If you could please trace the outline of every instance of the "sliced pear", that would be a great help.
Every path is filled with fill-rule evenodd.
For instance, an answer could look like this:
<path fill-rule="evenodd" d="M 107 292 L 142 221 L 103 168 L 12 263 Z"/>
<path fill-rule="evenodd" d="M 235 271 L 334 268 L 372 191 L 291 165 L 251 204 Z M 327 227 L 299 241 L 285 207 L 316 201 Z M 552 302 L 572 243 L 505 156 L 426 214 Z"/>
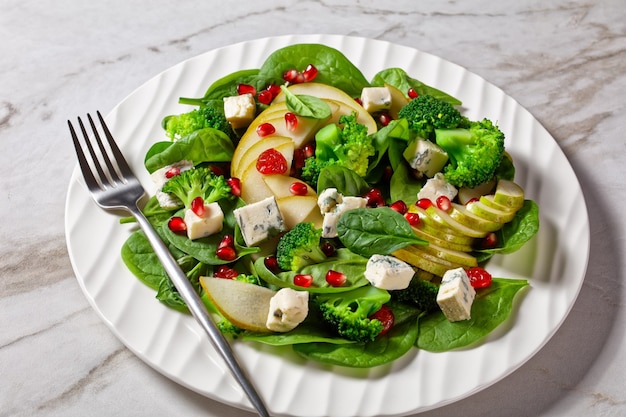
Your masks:
<path fill-rule="evenodd" d="M 257 159 L 254 159 L 243 172 L 240 177 L 241 183 L 241 197 L 246 203 L 250 204 L 264 199 L 273 195 L 271 190 L 266 184 L 264 180 L 265 175 L 261 174 L 256 167 Z M 287 162 L 287 172 L 289 172 L 291 168 L 291 163 L 293 159 L 294 147 L 293 142 L 288 142 L 274 148 L 271 148 L 281 153 L 285 158 Z"/>
<path fill-rule="evenodd" d="M 523 206 L 525 197 L 523 188 L 514 182 L 506 180 L 499 180 L 496 186 L 494 197 L 494 202 L 517 210 Z"/>
<path fill-rule="evenodd" d="M 395 87 L 386 83 L 385 86 L 390 91 L 391 97 L 391 107 L 388 111 L 393 119 L 398 119 L 398 113 L 402 107 L 409 103 L 409 99 L 402 91 Z"/>
<path fill-rule="evenodd" d="M 450 216 L 451 217 L 461 223 L 473 229 L 482 231 L 491 232 L 499 230 L 502 228 L 502 223 L 491 221 L 477 215 L 468 210 L 466 206 L 461 204 L 452 203 L 451 207 Z"/>
<path fill-rule="evenodd" d="M 502 211 L 507 212 L 513 213 L 518 212 L 516 208 L 509 207 L 495 202 L 494 199 L 495 196 L 492 194 L 488 195 L 483 196 L 479 199 L 482 203 L 491 208 Z"/>
<path fill-rule="evenodd" d="M 461 204 L 465 204 L 473 199 L 479 199 L 481 196 L 486 195 L 492 192 L 496 184 L 495 180 L 491 180 L 477 186 L 473 188 L 467 188 L 461 187 L 458 192 L 458 199 Z"/>
<path fill-rule="evenodd" d="M 313 195 L 307 196 L 295 196 L 293 195 L 277 199 L 277 204 L 285 222 L 285 226 L 289 229 L 293 228 L 296 224 L 304 222 L 313 222 L 317 227 L 321 227 L 323 222 L 323 218 L 317 204 L 317 196 Z"/>
<path fill-rule="evenodd" d="M 471 243 L 459 243 L 450 238 L 454 235 L 445 234 L 441 234 L 435 235 L 434 232 L 428 232 L 423 229 L 418 227 L 414 227 L 413 231 L 416 236 L 424 240 L 430 244 L 435 244 L 435 245 L 453 250 L 465 252 L 471 252 L 473 248 Z"/>
<path fill-rule="evenodd" d="M 430 258 L 423 257 L 424 253 L 413 252 L 404 248 L 397 251 L 393 252 L 393 256 L 410 264 L 420 269 L 440 277 L 444 275 L 446 271 L 450 269 L 450 263 L 443 263 L 438 260 L 434 260 Z"/>
<path fill-rule="evenodd" d="M 448 227 L 464 235 L 477 238 L 484 237 L 489 233 L 484 231 L 480 231 L 464 225 L 455 220 L 446 212 L 442 210 L 435 206 L 429 206 L 425 211 L 429 216 L 440 224 Z"/>
<path fill-rule="evenodd" d="M 237 160 L 233 160 L 231 163 L 231 175 L 240 179 L 244 170 L 252 163 L 256 161 L 261 153 L 268 149 L 277 147 L 283 145 L 292 143 L 291 138 L 283 136 L 276 136 L 272 135 L 262 140 L 260 140 L 250 146 L 244 154 Z"/>
<path fill-rule="evenodd" d="M 422 252 L 427 253 L 443 260 L 451 262 L 451 263 L 460 265 L 466 268 L 474 267 L 478 265 L 477 260 L 475 257 L 466 252 L 454 250 L 430 244 L 422 246 L 414 245 L 408 246 L 409 249 L 413 247 Z"/>
<path fill-rule="evenodd" d="M 515 216 L 515 212 L 511 211 L 507 212 L 490 207 L 483 202 L 483 197 L 478 201 L 469 203 L 467 206 L 468 210 L 478 216 L 486 219 L 490 221 L 504 224 L 512 220 Z"/>
<path fill-rule="evenodd" d="M 258 332 L 271 332 L 266 328 L 266 323 L 269 312 L 270 299 L 277 293 L 269 288 L 234 280 L 210 277 L 200 277 L 200 283 L 209 298 L 219 312 L 234 325 L 242 329 Z"/>
<path fill-rule="evenodd" d="M 307 189 L 306 196 L 313 196 L 317 197 L 315 190 L 303 181 L 299 179 L 285 175 L 270 175 L 263 178 L 266 184 L 270 189 L 277 200 L 282 198 L 294 196 L 294 194 L 290 191 L 292 184 L 297 183 L 301 183 L 305 185 Z"/>

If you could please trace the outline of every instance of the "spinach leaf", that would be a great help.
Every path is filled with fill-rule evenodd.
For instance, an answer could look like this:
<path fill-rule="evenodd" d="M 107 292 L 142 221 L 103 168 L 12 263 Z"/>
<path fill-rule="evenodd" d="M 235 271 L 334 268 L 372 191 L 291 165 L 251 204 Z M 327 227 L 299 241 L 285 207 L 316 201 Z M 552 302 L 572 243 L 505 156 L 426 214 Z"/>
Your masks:
<path fill-rule="evenodd" d="M 391 85 L 397 88 L 401 91 L 407 94 L 410 88 L 414 90 L 420 95 L 429 95 L 454 105 L 458 105 L 462 104 L 461 101 L 450 95 L 440 90 L 425 84 L 418 80 L 411 77 L 402 68 L 388 68 L 381 71 L 375 75 L 371 82 L 372 85 L 377 86 L 383 86 L 387 84 Z"/>
<path fill-rule="evenodd" d="M 518 211 L 512 221 L 505 224 L 498 233 L 498 237 L 499 247 L 492 249 L 485 249 L 478 251 L 487 254 L 509 254 L 518 250 L 538 232 L 539 228 L 539 209 L 537 204 L 531 200 L 525 200 L 523 207 Z"/>
<path fill-rule="evenodd" d="M 368 168 L 368 174 L 374 170 L 387 153 L 392 143 L 398 141 L 402 142 L 407 142 L 410 138 L 410 132 L 408 127 L 408 123 L 406 119 L 399 119 L 391 121 L 388 125 L 371 134 L 372 143 L 376 151 L 375 158 L 370 161 Z M 406 143 L 401 146 L 403 153 L 403 149 L 406 148 Z"/>
<path fill-rule="evenodd" d="M 234 151 L 234 146 L 231 140 L 225 133 L 213 128 L 204 128 L 196 131 L 174 142 L 158 142 L 151 147 L 144 162 L 146 169 L 151 173 L 161 168 L 182 160 L 191 160 L 195 166 L 203 162 L 229 162 L 232 158 Z"/>
<path fill-rule="evenodd" d="M 128 237 L 122 247 L 121 252 L 122 259 L 127 268 L 143 283 L 154 290 L 158 290 L 161 282 L 167 275 L 164 269 L 153 250 L 145 235 L 142 230 L 137 230 Z"/>
<path fill-rule="evenodd" d="M 420 321 L 420 331 L 416 346 L 421 349 L 434 352 L 442 352 L 470 345 L 480 340 L 492 331 L 509 317 L 512 311 L 515 296 L 520 290 L 528 285 L 528 281 L 511 279 L 494 278 L 490 287 L 478 291 L 472 307 L 471 319 L 463 321 L 453 322 L 448 321 L 441 311 L 429 314 Z"/>
<path fill-rule="evenodd" d="M 411 244 L 427 244 L 422 240 L 415 236 L 410 225 L 403 215 L 387 207 L 354 209 L 342 214 L 337 224 L 338 237 L 345 247 L 362 256 L 369 257 L 375 254 L 390 254 L 395 251 Z"/>
<path fill-rule="evenodd" d="M 407 164 L 403 163 L 397 166 L 390 180 L 390 195 L 391 201 L 396 201 L 401 200 L 410 203 L 417 201 L 417 194 L 421 189 L 423 185 L 422 181 L 418 180 L 411 174 Z"/>
<path fill-rule="evenodd" d="M 320 98 L 308 95 L 297 95 L 292 93 L 283 85 L 281 89 L 285 95 L 286 104 L 288 109 L 299 116 L 316 119 L 326 119 L 331 116 L 332 112 L 328 103 L 321 99 Z"/>
<path fill-rule="evenodd" d="M 348 196 L 362 196 L 370 187 L 368 183 L 354 171 L 348 168 L 338 165 L 332 165 L 322 169 L 318 177 L 317 188 L 318 193 L 321 193 L 324 189 L 331 188 L 336 188 L 339 193 Z"/>
<path fill-rule="evenodd" d="M 318 72 L 315 82 L 331 85 L 342 90 L 353 97 L 360 96 L 361 90 L 369 85 L 368 81 L 357 67 L 341 52 L 333 48 L 319 44 L 297 44 L 282 48 L 272 53 L 263 64 L 259 72 L 260 77 L 273 80 L 281 80 L 284 73 L 289 70 L 295 69 L 299 71 L 304 71 L 309 64 L 313 65 L 317 68 Z"/>

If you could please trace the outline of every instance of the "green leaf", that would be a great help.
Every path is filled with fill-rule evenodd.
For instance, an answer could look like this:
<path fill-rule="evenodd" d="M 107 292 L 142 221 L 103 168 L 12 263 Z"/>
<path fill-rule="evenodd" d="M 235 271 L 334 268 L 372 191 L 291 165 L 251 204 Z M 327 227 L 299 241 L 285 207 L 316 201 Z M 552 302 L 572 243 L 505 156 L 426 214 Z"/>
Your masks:
<path fill-rule="evenodd" d="M 375 254 L 387 255 L 410 244 L 427 244 L 422 240 L 415 236 L 410 225 L 403 215 L 387 207 L 354 209 L 342 214 L 337 224 L 338 237 L 345 246 L 352 251 L 364 257 L 369 257 Z"/>
<path fill-rule="evenodd" d="M 319 193 L 328 188 L 336 188 L 338 192 L 346 196 L 359 196 L 366 192 L 370 187 L 368 183 L 354 171 L 340 165 L 331 165 L 321 170 L 318 178 L 317 187 L 318 193 Z"/>
<path fill-rule="evenodd" d="M 386 84 L 392 85 L 401 91 L 406 95 L 411 88 L 416 91 L 419 95 L 430 95 L 454 105 L 458 105 L 462 104 L 460 100 L 440 90 L 425 84 L 418 80 L 411 77 L 401 68 L 388 68 L 381 71 L 375 75 L 371 82 L 372 85 L 377 86 L 383 86 Z"/>
<path fill-rule="evenodd" d="M 416 179 L 410 172 L 408 167 L 404 162 L 396 167 L 390 181 L 390 195 L 391 201 L 396 201 L 400 200 L 411 203 L 417 201 L 417 194 L 421 189 L 423 185 L 422 181 Z"/>
<path fill-rule="evenodd" d="M 518 250 L 538 232 L 540 223 L 539 214 L 539 207 L 533 200 L 525 200 L 523 206 L 516 214 L 512 221 L 505 224 L 499 232 L 498 240 L 499 244 L 499 248 L 480 250 L 480 252 L 487 254 L 509 254 Z"/>
<path fill-rule="evenodd" d="M 490 287 L 478 291 L 471 310 L 471 319 L 463 321 L 449 322 L 441 311 L 430 314 L 421 319 L 419 337 L 416 344 L 418 348 L 434 352 L 442 352 L 467 346 L 479 341 L 501 324 L 511 315 L 515 296 L 520 290 L 528 285 L 528 281 L 511 279 L 494 278 Z"/>
<path fill-rule="evenodd" d="M 290 92 L 288 88 L 283 85 L 281 89 L 285 95 L 286 105 L 289 110 L 299 116 L 308 118 L 324 120 L 330 117 L 332 113 L 330 106 L 323 100 L 317 97 L 306 95 L 297 95 Z"/>

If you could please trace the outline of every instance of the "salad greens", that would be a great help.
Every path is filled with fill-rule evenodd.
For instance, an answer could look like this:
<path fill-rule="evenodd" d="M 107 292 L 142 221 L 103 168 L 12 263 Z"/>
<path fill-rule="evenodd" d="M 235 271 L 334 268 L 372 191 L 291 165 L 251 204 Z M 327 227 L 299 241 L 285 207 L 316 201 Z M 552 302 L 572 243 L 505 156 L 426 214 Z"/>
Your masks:
<path fill-rule="evenodd" d="M 453 107 L 462 104 L 457 98 L 413 78 L 402 68 L 385 68 L 369 80 L 341 51 L 319 44 L 301 44 L 284 47 L 270 54 L 260 68 L 239 70 L 213 82 L 202 98 L 181 97 L 179 102 L 199 109 L 163 117 L 165 140 L 154 143 L 145 155 L 144 165 L 151 175 L 183 161 L 190 161 L 194 169 L 211 170 L 232 193 L 214 194 L 224 218 L 219 232 L 191 240 L 180 225 L 190 210 L 198 215 L 195 186 L 181 192 L 183 204 L 168 206 L 152 195 L 143 210 L 225 333 L 237 338 L 275 346 L 290 346 L 303 357 L 328 364 L 360 368 L 387 364 L 416 348 L 437 353 L 480 344 L 512 315 L 519 294 L 530 285 L 526 279 L 494 278 L 483 288 L 477 288 L 469 320 L 451 321 L 438 306 L 423 310 L 407 300 L 421 293 L 403 297 L 402 289 L 386 289 L 374 286 L 365 272 L 372 256 L 394 256 L 410 264 L 416 280 L 428 281 L 428 287 L 439 286 L 444 271 L 461 265 L 465 269 L 484 264 L 494 255 L 515 253 L 539 231 L 539 207 L 510 186 L 493 200 L 463 203 L 465 209 L 458 208 L 456 197 L 449 198 L 451 206 L 422 208 L 416 196 L 430 187 L 429 180 L 407 157 L 407 150 L 456 134 L 472 124 Z M 279 173 L 309 185 L 295 196 L 315 198 L 332 189 L 336 194 L 327 211 L 336 215 L 336 235 L 322 235 L 320 220 L 328 214 L 315 213 L 306 230 L 282 246 L 290 258 L 276 265 L 276 248 L 287 231 L 258 245 L 249 245 L 237 213 L 251 204 L 240 193 L 247 177 L 231 178 L 228 172 L 241 158 L 238 147 L 251 132 L 224 126 L 223 98 L 237 96 L 241 85 L 257 93 L 274 94 L 270 100 L 255 94 L 255 116 L 260 117 L 280 92 L 284 97 L 285 109 L 310 124 L 332 120 L 318 126 L 304 146 L 293 149 L 292 171 Z M 309 313 L 300 324 L 288 332 L 254 332 L 239 328 L 224 317 L 203 288 L 200 278 L 208 276 L 232 279 L 238 277 L 273 290 L 289 289 L 309 292 Z M 156 292 L 156 298 L 166 306 L 185 313 L 187 308 L 141 231 L 132 231 L 120 251 L 127 268 L 142 282 Z M 365 89 L 383 87 L 400 93 L 401 111 L 373 111 L 368 116 L 377 129 L 369 131 L 355 109 Z M 332 87 L 347 95 L 352 103 L 337 104 L 340 99 L 313 94 L 293 94 L 288 86 L 308 82 Z M 494 157 L 488 174 L 479 180 L 513 181 L 515 171 L 512 159 L 505 153 Z M 271 169 L 279 168 L 281 153 L 263 153 Z M 365 204 L 342 212 L 338 207 L 350 197 Z M 457 117 L 455 126 L 445 126 L 435 119 L 444 113 Z M 441 170 L 449 172 L 460 159 L 460 153 Z M 473 226 L 487 229 L 477 232 L 463 222 L 473 218 Z M 299 258 L 305 250 L 315 254 L 304 262 Z M 466 153 L 467 163 L 481 163 Z M 180 219 L 178 229 L 171 226 L 172 219 Z M 343 115 L 333 114 L 334 108 L 343 108 Z M 445 269 L 424 269 L 431 264 Z M 332 271 L 338 282 L 328 278 Z M 464 235 L 458 230 L 476 232 Z"/>

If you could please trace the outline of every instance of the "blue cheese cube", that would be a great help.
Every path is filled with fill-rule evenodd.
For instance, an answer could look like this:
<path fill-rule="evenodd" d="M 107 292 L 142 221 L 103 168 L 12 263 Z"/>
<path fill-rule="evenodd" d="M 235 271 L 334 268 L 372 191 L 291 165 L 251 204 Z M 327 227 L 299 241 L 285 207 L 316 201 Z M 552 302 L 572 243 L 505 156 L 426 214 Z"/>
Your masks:
<path fill-rule="evenodd" d="M 308 314 L 308 309 L 309 293 L 306 291 L 299 291 L 289 288 L 282 288 L 270 299 L 270 303 L 266 326 L 270 330 L 276 332 L 287 332 L 292 330 L 305 320 Z"/>
<path fill-rule="evenodd" d="M 391 94 L 387 87 L 367 87 L 362 89 L 361 100 L 362 105 L 365 110 L 370 113 L 374 113 L 390 109 L 392 101 Z"/>
<path fill-rule="evenodd" d="M 274 196 L 271 196 L 265 199 L 234 210 L 233 213 L 242 233 L 245 242 L 247 246 L 254 246 L 279 233 L 286 231 L 284 219 Z"/>
<path fill-rule="evenodd" d="M 161 207 L 167 209 L 175 209 L 183 206 L 182 202 L 175 196 L 171 194 L 162 192 L 161 190 L 163 186 L 169 179 L 166 174 L 174 169 L 178 169 L 181 173 L 194 168 L 193 161 L 182 160 L 173 164 L 166 166 L 155 171 L 151 174 L 151 178 L 156 187 L 155 196 Z"/>
<path fill-rule="evenodd" d="M 444 275 L 437 296 L 436 300 L 439 306 L 448 320 L 452 322 L 471 319 L 471 309 L 476 293 L 470 282 L 469 278 L 463 268 L 448 270 Z"/>
<path fill-rule="evenodd" d="M 392 256 L 375 254 L 370 257 L 366 265 L 365 276 L 372 285 L 378 288 L 389 290 L 399 290 L 407 288 L 414 275 L 414 271 L 412 267 L 406 263 Z"/>
<path fill-rule="evenodd" d="M 327 188 L 320 193 L 318 197 L 318 205 L 322 214 L 325 214 L 334 211 L 335 207 L 343 201 L 343 195 L 335 188 Z"/>
<path fill-rule="evenodd" d="M 418 138 L 410 143 L 403 154 L 410 166 L 430 178 L 434 177 L 439 172 L 440 172 L 447 162 L 449 158 L 446 152 L 439 146 L 431 141 Z"/>
<path fill-rule="evenodd" d="M 205 213 L 202 217 L 198 216 L 193 210 L 189 209 L 185 210 L 184 221 L 187 228 L 187 235 L 189 239 L 194 240 L 212 235 L 221 231 L 223 227 L 224 215 L 217 201 L 209 204 L 204 204 Z"/>
<path fill-rule="evenodd" d="M 333 238 L 338 236 L 337 229 L 337 223 L 342 214 L 349 210 L 366 207 L 367 201 L 366 199 L 361 197 L 343 196 L 340 194 L 341 198 L 339 203 L 334 206 L 330 211 L 323 212 L 322 237 L 327 238 Z"/>
<path fill-rule="evenodd" d="M 254 97 L 250 94 L 241 94 L 243 95 L 231 96 L 223 98 L 224 104 L 224 114 L 226 119 L 234 129 L 245 127 L 249 125 L 255 117 L 256 113 L 256 105 Z"/>
<path fill-rule="evenodd" d="M 423 198 L 428 199 L 435 203 L 440 196 L 447 196 L 451 201 L 457 196 L 458 190 L 446 181 L 443 174 L 437 173 L 434 177 L 427 180 L 425 184 L 420 190 L 417 195 L 418 200 Z"/>

